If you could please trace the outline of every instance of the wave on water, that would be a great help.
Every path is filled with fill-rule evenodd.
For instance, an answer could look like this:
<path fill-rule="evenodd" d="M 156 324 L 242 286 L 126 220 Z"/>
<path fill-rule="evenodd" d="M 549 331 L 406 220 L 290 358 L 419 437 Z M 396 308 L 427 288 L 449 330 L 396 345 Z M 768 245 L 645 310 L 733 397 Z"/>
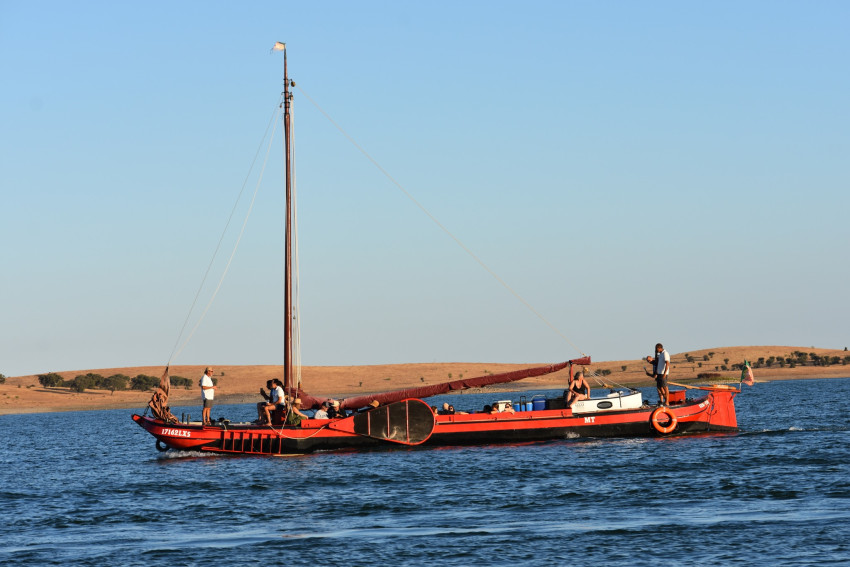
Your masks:
<path fill-rule="evenodd" d="M 759 430 L 741 431 L 735 435 L 742 437 L 748 437 L 770 435 L 776 435 L 778 436 L 796 433 L 840 433 L 850 431 L 850 428 L 844 427 L 812 427 L 790 426 L 788 428 L 778 429 L 773 429 L 767 428 Z"/>
<path fill-rule="evenodd" d="M 206 451 L 176 451 L 171 450 L 164 452 L 157 455 L 157 460 L 180 460 L 189 459 L 222 457 L 222 455 Z"/>

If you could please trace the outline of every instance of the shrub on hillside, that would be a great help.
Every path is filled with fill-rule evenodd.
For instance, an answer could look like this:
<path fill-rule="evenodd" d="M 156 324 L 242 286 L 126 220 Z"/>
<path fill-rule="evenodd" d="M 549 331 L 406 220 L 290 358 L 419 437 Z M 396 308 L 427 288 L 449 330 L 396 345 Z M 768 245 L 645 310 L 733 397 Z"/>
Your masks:
<path fill-rule="evenodd" d="M 44 387 L 56 387 L 64 385 L 64 380 L 62 376 L 56 373 L 52 372 L 51 373 L 43 374 L 38 375 L 38 380 L 40 384 Z"/>
<path fill-rule="evenodd" d="M 107 389 L 113 392 L 116 390 L 125 390 L 129 381 L 130 381 L 130 377 L 122 374 L 114 374 L 104 379 L 103 383 L 104 385 L 104 389 Z"/>
<path fill-rule="evenodd" d="M 178 376 L 170 376 L 170 384 L 175 387 L 182 387 L 187 390 L 191 389 L 194 383 L 191 379 Z"/>
<path fill-rule="evenodd" d="M 146 391 L 158 387 L 160 379 L 156 377 L 140 374 L 131 379 L 131 389 L 133 390 Z"/>
<path fill-rule="evenodd" d="M 83 392 L 87 389 L 93 389 L 98 387 L 98 382 L 103 380 L 103 376 L 96 374 L 89 373 L 85 375 L 78 375 L 72 381 L 67 384 L 72 391 L 79 392 Z"/>

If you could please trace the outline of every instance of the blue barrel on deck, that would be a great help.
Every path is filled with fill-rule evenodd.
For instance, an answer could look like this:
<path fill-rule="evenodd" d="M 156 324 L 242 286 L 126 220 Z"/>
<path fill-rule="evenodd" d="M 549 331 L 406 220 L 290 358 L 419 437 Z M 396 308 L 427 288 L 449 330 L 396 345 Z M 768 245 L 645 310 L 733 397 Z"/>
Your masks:
<path fill-rule="evenodd" d="M 532 409 L 535 411 L 545 410 L 546 408 L 546 402 L 545 398 L 540 398 L 538 399 L 533 399 L 532 402 Z"/>
<path fill-rule="evenodd" d="M 526 402 L 525 404 L 524 411 L 532 411 L 533 407 L 533 403 L 531 402 Z"/>

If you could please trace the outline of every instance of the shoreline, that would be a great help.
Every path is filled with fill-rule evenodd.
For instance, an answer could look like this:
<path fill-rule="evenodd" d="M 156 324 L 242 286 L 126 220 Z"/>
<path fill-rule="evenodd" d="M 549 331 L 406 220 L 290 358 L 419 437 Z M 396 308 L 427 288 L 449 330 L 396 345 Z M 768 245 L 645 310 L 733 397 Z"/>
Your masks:
<path fill-rule="evenodd" d="M 152 392 L 134 392 L 134 394 L 146 398 L 141 404 L 138 400 L 109 403 L 100 403 L 93 407 L 77 407 L 76 404 L 70 407 L 51 406 L 47 407 L 0 408 L 0 416 L 9 415 L 23 415 L 70 412 L 98 411 L 128 409 L 143 413 Z M 502 393 L 524 392 L 536 390 L 556 390 L 566 386 L 553 383 L 541 384 L 522 384 L 518 382 L 511 386 L 477 388 L 455 392 L 452 394 L 461 395 L 480 394 L 488 392 L 493 394 Z M 850 379 L 850 372 L 845 376 L 828 376 L 816 374 L 809 374 L 793 376 L 764 376 L 757 379 L 752 387 L 777 381 L 831 379 Z M 216 399 L 216 405 L 253 404 L 261 400 L 258 395 L 240 393 L 238 394 L 226 394 Z M 170 399 L 172 407 L 189 406 L 197 406 L 200 412 L 201 403 L 198 394 Z M 642 388 L 652 387 L 656 384 L 651 380 L 643 380 L 620 386 Z M 350 396 L 379 392 L 352 392 L 345 394 L 338 394 L 334 397 L 344 398 Z M 738 384 L 738 382 L 718 381 L 714 383 Z M 743 386 L 742 393 L 747 391 L 748 386 Z M 688 382 L 685 378 L 673 381 Z M 604 389 L 597 385 L 593 390 Z M 104 393 L 96 390 L 94 395 Z M 677 385 L 671 389 L 680 389 Z"/>
<path fill-rule="evenodd" d="M 744 346 L 715 348 L 671 354 L 671 381 L 687 384 L 738 384 L 741 372 L 730 368 L 748 359 L 752 364 L 755 381 L 761 383 L 781 380 L 845 378 L 850 377 L 850 352 L 844 350 L 778 346 Z M 318 397 L 343 398 L 431 385 L 462 379 L 504 373 L 548 364 L 444 362 L 349 366 L 305 366 L 301 368 L 302 391 Z M 73 392 L 67 387 L 43 387 L 37 375 L 8 377 L 0 387 L 0 415 L 15 415 L 108 409 L 132 409 L 144 411 L 153 391 L 126 390 Z M 271 378 L 283 378 L 282 366 L 278 365 L 213 365 L 218 388 L 216 398 L 220 404 L 253 404 L 260 401 L 259 390 Z M 654 380 L 647 377 L 645 359 L 594 362 L 586 368 L 592 389 L 606 388 L 653 387 Z M 566 369 L 554 373 L 482 389 L 470 389 L 463 393 L 497 392 L 518 392 L 567 388 L 568 373 Z M 171 366 L 170 377 L 188 377 L 187 387 L 171 387 L 169 403 L 171 407 L 200 405 L 197 384 L 205 365 Z M 57 372 L 68 383 L 78 376 L 93 373 L 106 377 L 118 374 L 130 377 L 142 374 L 159 378 L 164 369 L 161 365 Z"/>

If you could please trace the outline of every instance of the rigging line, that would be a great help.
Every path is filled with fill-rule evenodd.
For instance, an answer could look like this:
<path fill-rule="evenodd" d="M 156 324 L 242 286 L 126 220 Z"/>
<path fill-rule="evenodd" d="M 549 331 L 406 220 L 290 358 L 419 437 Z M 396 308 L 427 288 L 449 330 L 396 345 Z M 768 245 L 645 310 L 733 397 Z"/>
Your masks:
<path fill-rule="evenodd" d="M 603 375 L 601 379 L 598 371 L 591 372 L 585 372 L 585 376 L 591 379 L 597 383 L 601 388 L 606 388 L 611 389 L 611 385 L 624 389 L 633 390 L 634 388 L 627 386 L 621 384 L 615 381 L 611 380 L 605 380 Z"/>
<path fill-rule="evenodd" d="M 272 131 L 266 153 L 254 191 L 244 220 L 238 236 L 232 251 L 217 285 L 204 309 L 195 325 L 180 348 L 174 356 L 179 355 L 189 342 L 205 317 L 219 291 L 228 272 L 240 243 L 252 211 L 263 177 L 272 147 L 276 130 L 276 120 L 275 127 Z"/>
<path fill-rule="evenodd" d="M 275 106 L 274 110 L 250 166 L 224 228 L 203 277 L 187 315 L 179 332 L 167 364 L 169 366 L 176 355 L 176 351 L 198 299 L 220 249 L 239 202 L 247 185 L 257 159 L 263 146 L 263 143 L 268 136 L 269 130 L 276 121 L 275 119 L 279 110 L 279 101 Z"/>
<path fill-rule="evenodd" d="M 546 325 L 583 356 L 587 355 L 578 347 L 502 279 L 452 233 L 437 219 L 398 182 L 326 112 L 299 86 L 295 86 L 340 132 L 345 137 L 409 199 L 472 258 L 507 290 L 541 320 Z"/>

